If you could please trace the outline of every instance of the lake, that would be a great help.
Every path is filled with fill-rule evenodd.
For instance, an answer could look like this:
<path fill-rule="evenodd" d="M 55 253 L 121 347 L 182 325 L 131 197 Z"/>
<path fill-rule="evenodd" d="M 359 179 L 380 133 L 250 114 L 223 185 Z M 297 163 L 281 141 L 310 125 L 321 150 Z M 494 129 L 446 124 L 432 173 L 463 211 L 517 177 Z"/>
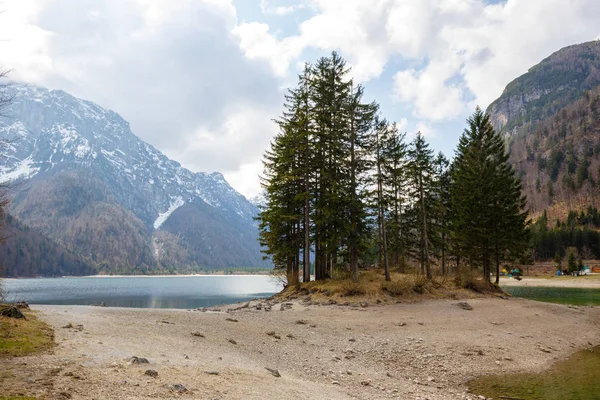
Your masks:
<path fill-rule="evenodd" d="M 550 287 L 520 286 L 511 287 L 507 286 L 501 288 L 513 296 L 526 298 L 532 300 L 563 304 L 567 304 L 585 306 L 600 306 L 600 289 L 578 288 Z"/>
<path fill-rule="evenodd" d="M 2 282 L 8 301 L 26 301 L 33 304 L 74 305 L 86 305 L 104 303 L 108 306 L 117 307 L 158 308 L 171 308 L 188 309 L 243 302 L 255 298 L 268 297 L 282 289 L 281 283 L 271 277 L 254 275 L 236 276 L 208 275 L 210 276 L 128 277 L 84 277 L 21 279 L 9 279 Z"/>
<path fill-rule="evenodd" d="M 467 383 L 472 392 L 489 398 L 500 399 L 531 400 L 598 400 L 600 396 L 600 382 L 597 371 L 600 367 L 600 346 L 575 353 L 567 359 L 557 362 L 548 370 L 538 374 L 529 373 L 484 376 Z"/>

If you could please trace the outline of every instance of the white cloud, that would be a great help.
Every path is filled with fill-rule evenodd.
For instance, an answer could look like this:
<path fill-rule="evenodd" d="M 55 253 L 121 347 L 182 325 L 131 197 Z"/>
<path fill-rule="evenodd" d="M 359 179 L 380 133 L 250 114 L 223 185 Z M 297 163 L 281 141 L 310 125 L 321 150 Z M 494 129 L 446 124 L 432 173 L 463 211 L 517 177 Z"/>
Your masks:
<path fill-rule="evenodd" d="M 401 57 L 405 65 L 395 76 L 394 90 L 399 99 L 412 105 L 414 116 L 427 121 L 439 121 L 456 118 L 477 103 L 484 107 L 499 95 L 507 83 L 560 47 L 596 38 L 600 30 L 600 3 L 596 0 L 550 0 L 546 1 L 512 0 L 489 5 L 482 0 L 370 0 L 305 0 L 316 14 L 299 24 L 299 34 L 278 39 L 265 26 L 261 27 L 262 52 L 240 41 L 247 57 L 268 59 L 279 75 L 295 62 L 302 49 L 312 48 L 326 51 L 339 50 L 353 68 L 353 76 L 360 81 L 366 81 L 379 77 L 392 57 Z M 287 47 L 294 42 L 294 51 L 290 52 Z"/>
<path fill-rule="evenodd" d="M 269 26 L 266 24 L 254 22 L 250 23 L 243 23 L 235 27 L 232 32 L 235 37 L 239 40 L 240 47 L 248 58 L 253 60 L 260 59 L 268 61 L 274 73 L 279 76 L 284 76 L 287 74 L 290 62 L 301 54 L 302 47 L 296 38 L 292 37 L 281 40 L 277 40 L 273 35 L 269 33 Z"/>
<path fill-rule="evenodd" d="M 596 0 L 508 0 L 491 5 L 479 0 L 253 0 L 273 26 L 260 21 L 250 21 L 239 15 L 231 0 L 27 0 L 2 0 L 0 19 L 0 65 L 13 70 L 13 78 L 65 90 L 120 112 L 132 124 L 133 132 L 192 169 L 223 172 L 241 191 L 258 192 L 255 171 L 260 170 L 260 158 L 275 131 L 270 119 L 280 114 L 283 86 L 295 84 L 295 74 L 309 55 L 338 50 L 352 68 L 352 77 L 375 87 L 383 103 L 393 98 L 396 104 L 381 104 L 385 110 L 405 112 L 403 126 L 420 129 L 429 139 L 444 137 L 441 124 L 463 119 L 477 103 L 484 108 L 499 95 L 507 83 L 559 48 L 600 36 L 600 2 Z"/>
<path fill-rule="evenodd" d="M 272 14 L 280 16 L 291 14 L 306 7 L 306 5 L 302 3 L 298 3 L 285 5 L 273 5 L 272 1 L 266 0 L 260 0 L 260 7 L 261 11 L 265 14 Z"/>
<path fill-rule="evenodd" d="M 236 11 L 230 0 L 106 0 L 99 2 L 92 0 L 6 0 L 4 13 L 0 13 L 0 38 L 9 40 L 0 42 L 0 64 L 13 70 L 12 78 L 64 90 L 119 112 L 131 125 L 134 133 L 163 151 L 187 167 L 197 171 L 216 171 L 234 174 L 259 158 L 273 135 L 271 119 L 279 113 L 282 97 L 278 80 L 259 62 L 247 60 L 232 33 L 237 21 Z"/>
<path fill-rule="evenodd" d="M 434 138 L 436 138 L 437 134 L 435 130 L 430 124 L 422 122 L 418 123 L 417 123 L 415 132 L 419 132 L 427 139 L 425 140 L 430 141 Z"/>
<path fill-rule="evenodd" d="M 440 121 L 457 117 L 461 115 L 465 109 L 463 101 L 463 89 L 456 84 L 447 83 L 459 70 L 460 65 L 452 60 L 452 56 L 442 60 L 432 60 L 421 72 L 413 69 L 398 72 L 394 78 L 394 87 L 397 98 L 401 100 L 412 104 L 415 116 L 420 119 L 435 121 Z"/>

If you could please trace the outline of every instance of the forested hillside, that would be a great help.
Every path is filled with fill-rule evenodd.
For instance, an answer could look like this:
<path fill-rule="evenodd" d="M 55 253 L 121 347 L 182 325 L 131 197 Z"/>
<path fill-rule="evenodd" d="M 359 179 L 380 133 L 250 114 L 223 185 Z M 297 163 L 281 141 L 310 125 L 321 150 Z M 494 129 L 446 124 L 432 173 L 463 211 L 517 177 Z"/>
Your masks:
<path fill-rule="evenodd" d="M 535 258 L 547 260 L 566 256 L 569 247 L 580 256 L 600 257 L 597 241 L 599 228 L 595 217 L 600 197 L 600 42 L 596 41 L 567 47 L 555 53 L 509 84 L 500 98 L 490 105 L 487 111 L 496 127 L 506 135 L 510 150 L 510 160 L 519 172 L 534 224 L 534 238 Z"/>
<path fill-rule="evenodd" d="M 3 277 L 22 277 L 80 275 L 90 275 L 96 272 L 95 268 L 67 249 L 49 238 L 22 224 L 13 217 L 8 214 L 3 230 L 4 240 L 0 248 L 0 259 L 4 261 L 1 266 Z"/>

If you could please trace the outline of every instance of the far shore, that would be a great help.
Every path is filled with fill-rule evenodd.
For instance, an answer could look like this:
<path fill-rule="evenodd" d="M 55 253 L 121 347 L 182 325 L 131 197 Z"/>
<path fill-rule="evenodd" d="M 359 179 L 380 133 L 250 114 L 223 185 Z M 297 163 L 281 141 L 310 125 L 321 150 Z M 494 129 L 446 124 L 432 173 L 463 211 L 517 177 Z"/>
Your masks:
<path fill-rule="evenodd" d="M 569 276 L 556 276 L 545 278 L 524 277 L 520 281 L 513 278 L 501 277 L 500 280 L 500 286 L 513 287 L 523 287 L 527 286 L 534 287 L 552 287 L 575 288 L 581 288 L 600 289 L 600 274 L 595 274 L 591 275 L 575 277 Z"/>

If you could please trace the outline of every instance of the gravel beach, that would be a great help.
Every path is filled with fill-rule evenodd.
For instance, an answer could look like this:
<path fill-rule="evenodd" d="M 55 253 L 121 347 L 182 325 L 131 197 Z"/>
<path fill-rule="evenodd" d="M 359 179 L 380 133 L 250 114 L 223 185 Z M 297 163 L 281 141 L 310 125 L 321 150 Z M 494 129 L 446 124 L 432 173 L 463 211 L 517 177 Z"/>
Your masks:
<path fill-rule="evenodd" d="M 8 360 L 7 368 L 26 365 L 33 366 L 27 376 L 13 379 L 13 385 L 20 385 L 42 398 L 61 399 L 373 399 L 477 399 L 476 395 L 468 393 L 466 381 L 482 374 L 524 371 L 541 371 L 556 361 L 580 349 L 600 344 L 600 308 L 548 304 L 519 299 L 480 298 L 466 300 L 473 310 L 465 309 L 458 304 L 465 300 L 444 300 L 359 307 L 306 305 L 301 301 L 277 304 L 263 300 L 235 306 L 227 306 L 207 311 L 110 308 L 82 306 L 33 306 L 55 330 L 57 346 L 52 353 Z"/>

